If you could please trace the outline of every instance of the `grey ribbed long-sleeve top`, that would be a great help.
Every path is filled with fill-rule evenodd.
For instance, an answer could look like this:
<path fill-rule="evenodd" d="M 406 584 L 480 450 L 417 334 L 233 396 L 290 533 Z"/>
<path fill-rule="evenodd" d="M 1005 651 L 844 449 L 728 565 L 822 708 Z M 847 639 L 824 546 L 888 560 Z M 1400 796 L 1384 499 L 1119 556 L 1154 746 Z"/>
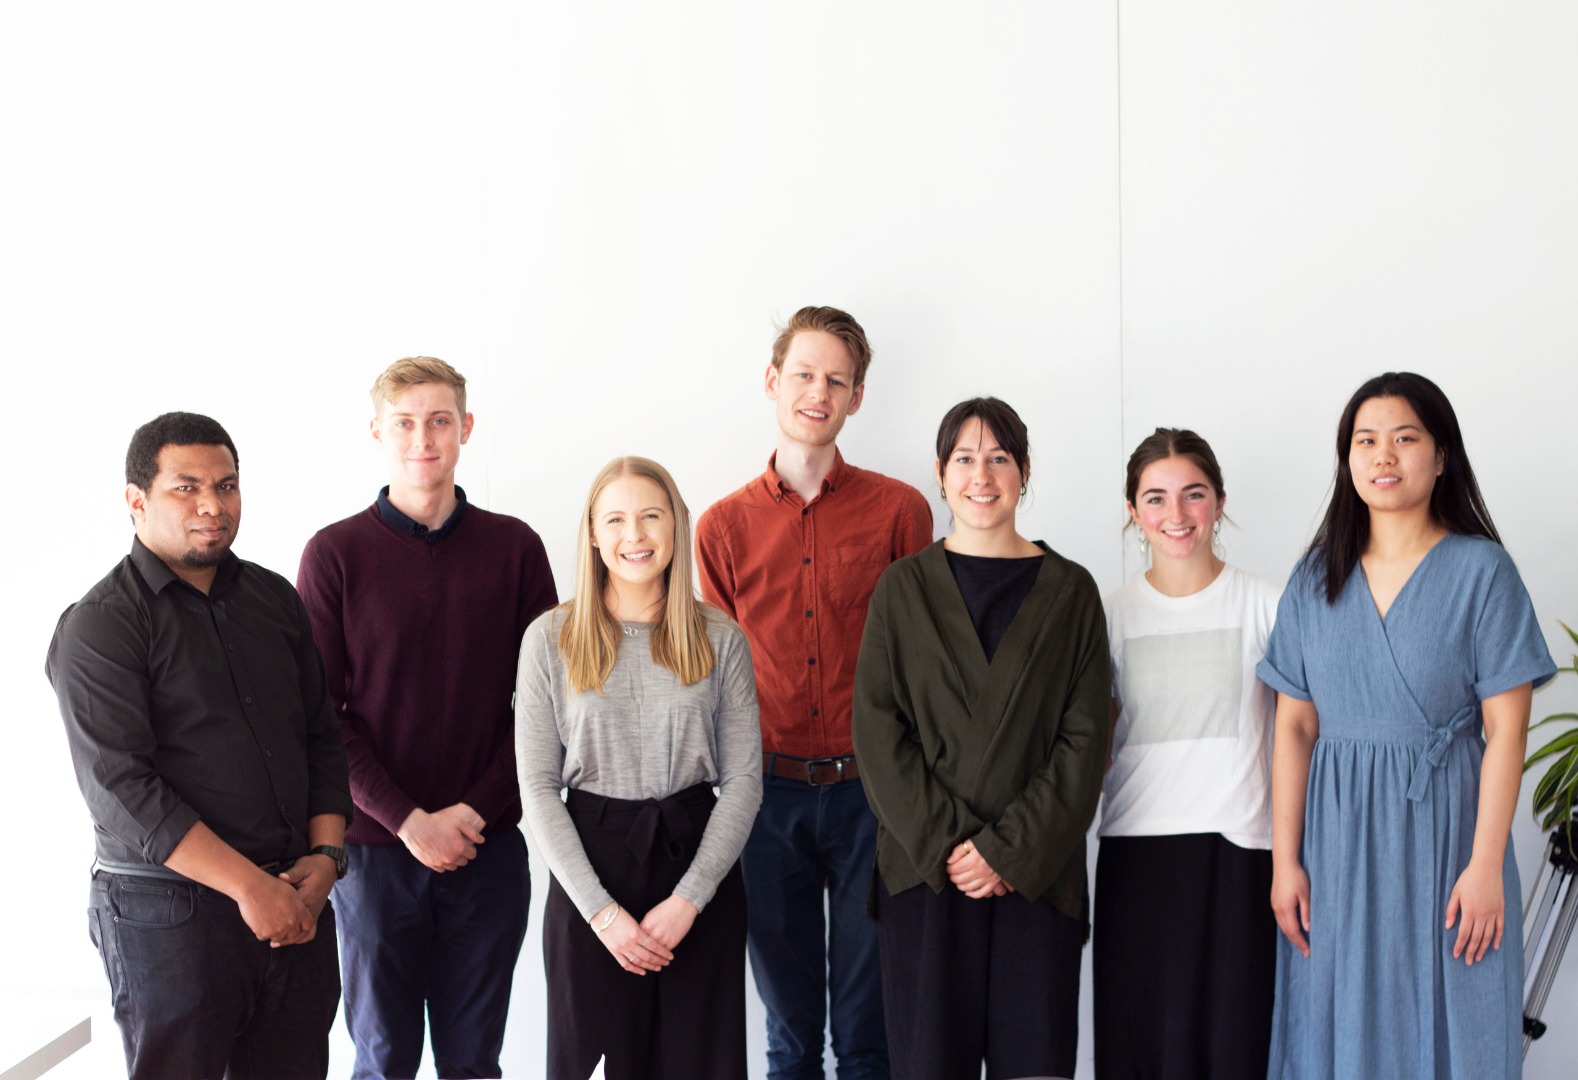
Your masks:
<path fill-rule="evenodd" d="M 706 606 L 707 632 L 718 660 L 708 677 L 686 688 L 675 674 L 652 660 L 649 623 L 624 623 L 635 635 L 622 635 L 614 668 L 601 692 L 572 693 L 557 645 L 564 609 L 553 609 L 534 620 L 524 635 L 518 667 L 516 701 L 516 750 L 525 824 L 537 849 L 584 919 L 616 900 L 605 888 L 586 857 L 560 793 L 567 787 L 618 799 L 661 799 L 704 781 L 718 785 L 719 796 L 692 862 L 674 891 L 702 910 L 741 853 L 762 797 L 761 741 L 751 652 L 742 630 L 721 611 Z"/>

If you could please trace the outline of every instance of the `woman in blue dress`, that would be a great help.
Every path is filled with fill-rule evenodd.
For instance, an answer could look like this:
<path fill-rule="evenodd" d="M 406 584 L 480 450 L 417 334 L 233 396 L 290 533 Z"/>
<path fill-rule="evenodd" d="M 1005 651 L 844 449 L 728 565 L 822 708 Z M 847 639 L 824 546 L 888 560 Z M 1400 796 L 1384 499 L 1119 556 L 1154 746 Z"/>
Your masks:
<path fill-rule="evenodd" d="M 1338 426 L 1336 480 L 1323 523 L 1283 595 L 1260 677 L 1278 692 L 1273 769 L 1273 907 L 1280 931 L 1270 1078 L 1494 1078 L 1520 1075 L 1522 957 L 1518 874 L 1508 839 L 1520 782 L 1532 690 L 1555 672 L 1526 591 L 1484 507 L 1451 404 L 1430 379 L 1389 372 L 1365 383 L 1349 400 Z"/>

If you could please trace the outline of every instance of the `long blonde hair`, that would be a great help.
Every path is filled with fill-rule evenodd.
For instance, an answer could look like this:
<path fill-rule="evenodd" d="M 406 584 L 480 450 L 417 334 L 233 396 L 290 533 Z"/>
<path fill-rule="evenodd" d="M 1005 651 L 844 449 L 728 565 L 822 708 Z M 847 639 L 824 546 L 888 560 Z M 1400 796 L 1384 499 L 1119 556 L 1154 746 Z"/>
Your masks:
<path fill-rule="evenodd" d="M 644 457 L 628 456 L 613 459 L 597 474 L 588 493 L 578 531 L 575 597 L 561 606 L 566 613 L 557 645 L 566 665 L 569 684 L 574 692 L 601 691 L 615 664 L 622 628 L 607 606 L 608 569 L 592 543 L 592 514 L 597 498 L 608 484 L 622 477 L 641 477 L 656 483 L 666 494 L 673 514 L 674 530 L 671 561 L 664 574 L 665 600 L 650 634 L 653 661 L 673 672 L 686 687 L 709 676 L 717 660 L 706 631 L 706 616 L 694 590 L 690 514 L 670 473 L 658 463 Z"/>

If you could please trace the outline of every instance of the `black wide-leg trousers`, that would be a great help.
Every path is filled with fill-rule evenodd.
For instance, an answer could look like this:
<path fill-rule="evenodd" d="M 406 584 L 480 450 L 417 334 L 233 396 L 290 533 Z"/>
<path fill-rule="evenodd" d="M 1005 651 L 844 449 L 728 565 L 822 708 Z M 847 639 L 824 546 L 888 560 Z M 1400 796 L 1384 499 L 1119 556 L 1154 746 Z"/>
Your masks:
<path fill-rule="evenodd" d="M 892 1076 L 906 1080 L 979 1080 L 984 1060 L 989 1080 L 1073 1076 L 1076 1065 L 1081 951 L 1086 937 L 1086 926 L 1043 901 L 1032 902 L 1017 894 L 971 900 L 950 884 L 939 895 L 923 884 L 892 895 L 877 881 L 877 906 L 885 1005 Z"/>
<path fill-rule="evenodd" d="M 675 959 L 660 972 L 637 975 L 625 971 L 605 948 L 556 880 L 551 883 L 544 914 L 543 941 L 548 994 L 548 1080 L 586 1080 L 603 1057 L 606 1080 L 742 1080 L 746 1077 L 745 994 L 746 899 L 739 864 L 735 864 L 675 951 Z M 710 785 L 700 784 L 662 800 L 619 800 L 570 790 L 567 805 L 589 861 L 614 899 L 637 920 L 670 895 L 690 865 L 715 801 Z"/>

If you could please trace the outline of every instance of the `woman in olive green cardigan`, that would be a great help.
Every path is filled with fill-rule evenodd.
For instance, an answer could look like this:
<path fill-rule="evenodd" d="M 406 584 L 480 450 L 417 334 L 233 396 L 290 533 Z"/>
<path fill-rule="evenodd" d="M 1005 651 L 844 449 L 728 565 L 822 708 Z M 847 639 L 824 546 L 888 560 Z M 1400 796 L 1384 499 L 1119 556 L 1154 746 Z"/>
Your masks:
<path fill-rule="evenodd" d="M 978 1078 L 983 1059 L 993 1077 L 1072 1076 L 1075 1069 L 1080 952 L 1089 932 L 1084 839 L 1097 805 L 1111 732 L 1109 655 L 1099 594 L 1087 571 L 1016 531 L 1015 511 L 1030 474 L 1027 431 L 1015 411 L 996 398 L 977 398 L 953 407 L 938 434 L 938 478 L 954 520 L 953 535 L 886 570 L 871 601 L 858 664 L 853 712 L 855 750 L 866 794 L 879 821 L 875 902 L 881 940 L 885 1007 L 893 1075 L 912 1080 Z"/>

